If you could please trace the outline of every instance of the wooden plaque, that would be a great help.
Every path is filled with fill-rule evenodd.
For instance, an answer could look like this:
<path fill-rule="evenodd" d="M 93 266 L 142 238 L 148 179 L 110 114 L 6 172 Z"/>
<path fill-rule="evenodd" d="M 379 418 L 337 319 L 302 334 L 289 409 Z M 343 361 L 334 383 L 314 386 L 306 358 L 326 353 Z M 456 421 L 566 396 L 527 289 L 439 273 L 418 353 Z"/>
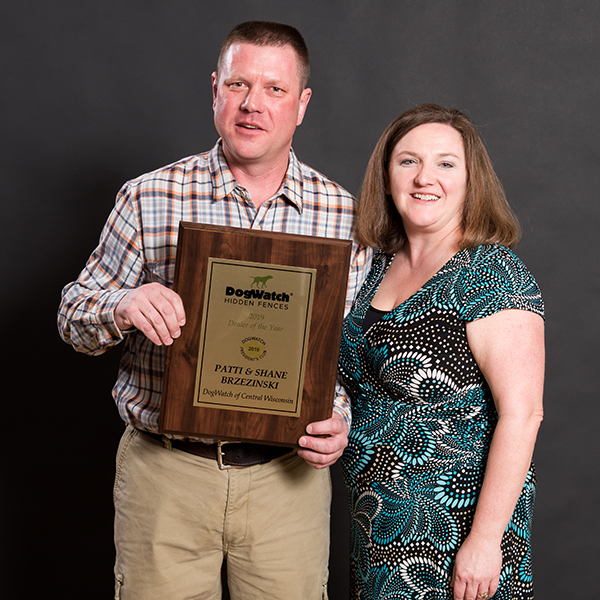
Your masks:
<path fill-rule="evenodd" d="M 186 323 L 179 338 L 168 348 L 159 426 L 161 432 L 195 437 L 258 442 L 294 447 L 309 423 L 330 418 L 332 411 L 352 241 L 181 222 L 179 232 L 174 288 L 182 298 L 186 312 Z"/>

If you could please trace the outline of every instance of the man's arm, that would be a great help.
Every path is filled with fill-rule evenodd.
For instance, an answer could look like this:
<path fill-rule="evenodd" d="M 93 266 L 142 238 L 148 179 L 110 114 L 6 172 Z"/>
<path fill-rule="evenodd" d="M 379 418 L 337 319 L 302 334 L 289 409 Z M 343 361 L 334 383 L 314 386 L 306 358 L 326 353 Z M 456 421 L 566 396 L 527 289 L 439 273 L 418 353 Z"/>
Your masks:
<path fill-rule="evenodd" d="M 58 313 L 58 326 L 61 337 L 78 351 L 93 355 L 100 354 L 123 340 L 125 330 L 132 326 L 142 325 L 140 318 L 129 311 L 137 304 L 129 293 L 133 291 L 143 290 L 144 280 L 144 265 L 142 245 L 139 232 L 140 222 L 135 203 L 130 200 L 127 184 L 119 193 L 115 207 L 109 217 L 101 235 L 100 242 L 77 279 L 64 288 Z M 171 294 L 171 289 L 152 283 L 153 289 L 159 287 Z"/>

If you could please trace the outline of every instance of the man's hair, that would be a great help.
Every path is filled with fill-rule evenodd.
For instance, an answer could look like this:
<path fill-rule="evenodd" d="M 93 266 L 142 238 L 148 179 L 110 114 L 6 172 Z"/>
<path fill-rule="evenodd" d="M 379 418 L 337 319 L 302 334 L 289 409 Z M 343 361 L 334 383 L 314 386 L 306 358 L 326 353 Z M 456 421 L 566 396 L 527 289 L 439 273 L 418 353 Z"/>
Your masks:
<path fill-rule="evenodd" d="M 300 81 L 300 91 L 307 87 L 310 74 L 310 62 L 308 50 L 304 40 L 299 31 L 290 25 L 276 22 L 264 21 L 249 21 L 240 24 L 233 28 L 223 41 L 217 63 L 217 74 L 221 69 L 225 54 L 234 43 L 246 43 L 261 46 L 291 46 L 296 53 L 298 64 L 298 73 Z"/>
<path fill-rule="evenodd" d="M 406 236 L 401 218 L 390 195 L 386 193 L 391 155 L 399 140 L 413 129 L 427 123 L 447 124 L 460 133 L 463 141 L 467 168 L 467 187 L 462 216 L 462 236 L 459 243 L 461 249 L 484 244 L 496 243 L 511 247 L 519 241 L 521 232 L 517 217 L 509 205 L 502 185 L 494 170 L 481 136 L 472 121 L 460 111 L 433 104 L 423 104 L 407 111 L 395 119 L 382 134 L 369 161 L 361 189 L 356 225 L 356 240 L 361 244 L 378 247 L 388 253 L 396 252 L 403 246 Z"/>

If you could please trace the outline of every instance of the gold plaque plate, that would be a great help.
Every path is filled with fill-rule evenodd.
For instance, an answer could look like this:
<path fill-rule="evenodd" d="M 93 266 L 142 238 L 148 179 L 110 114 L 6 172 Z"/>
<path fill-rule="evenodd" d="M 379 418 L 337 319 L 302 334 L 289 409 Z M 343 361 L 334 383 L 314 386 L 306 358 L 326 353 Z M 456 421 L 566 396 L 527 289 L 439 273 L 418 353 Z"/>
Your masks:
<path fill-rule="evenodd" d="M 298 417 L 300 415 L 305 366 L 311 319 L 316 269 L 213 258 L 209 257 L 194 400 L 194 406 L 200 406 Z"/>

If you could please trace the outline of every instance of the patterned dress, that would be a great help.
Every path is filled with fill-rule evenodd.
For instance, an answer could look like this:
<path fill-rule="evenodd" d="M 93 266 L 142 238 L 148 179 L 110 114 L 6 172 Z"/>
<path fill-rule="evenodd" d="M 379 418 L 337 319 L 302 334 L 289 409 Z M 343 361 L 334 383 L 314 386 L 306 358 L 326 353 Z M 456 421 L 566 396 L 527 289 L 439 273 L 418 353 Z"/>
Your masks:
<path fill-rule="evenodd" d="M 460 251 L 415 294 L 363 331 L 364 317 L 393 257 L 380 252 L 374 259 L 373 267 L 344 323 L 339 370 L 352 402 L 353 422 L 342 464 L 348 490 L 351 518 L 351 598 L 362 599 L 451 600 L 450 581 L 456 554 L 471 528 L 497 415 L 489 388 L 466 343 L 466 322 L 486 317 L 504 309 L 523 309 L 543 316 L 543 304 L 538 285 L 520 260 L 507 248 L 493 244 Z M 535 493 L 535 473 L 532 465 L 502 542 L 503 562 L 499 588 L 493 600 L 521 600 L 533 598 L 530 543 L 531 520 Z"/>

